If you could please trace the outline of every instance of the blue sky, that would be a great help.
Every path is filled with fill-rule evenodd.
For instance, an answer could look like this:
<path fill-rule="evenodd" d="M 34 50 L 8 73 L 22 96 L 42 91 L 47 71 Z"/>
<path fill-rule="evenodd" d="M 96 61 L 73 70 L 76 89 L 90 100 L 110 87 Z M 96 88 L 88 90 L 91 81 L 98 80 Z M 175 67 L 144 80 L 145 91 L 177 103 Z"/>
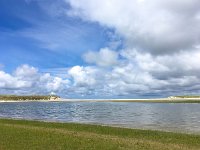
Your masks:
<path fill-rule="evenodd" d="M 70 17 L 63 14 L 65 12 L 61 12 L 57 14 L 51 14 L 50 10 L 47 11 L 49 5 L 57 5 L 55 9 L 62 10 L 63 8 L 68 9 L 69 6 L 67 4 L 61 5 L 59 0 L 55 1 L 54 0 L 44 1 L 38 2 L 40 1 L 10 0 L 1 0 L 0 5 L 0 31 L 1 35 L 0 40 L 0 45 L 1 53 L 0 58 L 1 62 L 5 67 L 5 71 L 10 72 L 19 65 L 23 64 L 27 64 L 38 67 L 41 69 L 54 68 L 58 68 L 69 67 L 77 64 L 81 64 L 85 63 L 81 60 L 81 56 L 85 51 L 92 50 L 97 50 L 103 45 L 107 45 L 107 30 L 95 23 L 91 23 L 83 21 L 79 18 L 75 17 Z"/>
<path fill-rule="evenodd" d="M 57 94 L 69 98 L 135 98 L 166 97 L 172 95 L 199 95 L 200 91 L 200 11 L 200 0 L 162 0 L 120 0 L 16 0 L 0 0 L 0 94 Z"/>

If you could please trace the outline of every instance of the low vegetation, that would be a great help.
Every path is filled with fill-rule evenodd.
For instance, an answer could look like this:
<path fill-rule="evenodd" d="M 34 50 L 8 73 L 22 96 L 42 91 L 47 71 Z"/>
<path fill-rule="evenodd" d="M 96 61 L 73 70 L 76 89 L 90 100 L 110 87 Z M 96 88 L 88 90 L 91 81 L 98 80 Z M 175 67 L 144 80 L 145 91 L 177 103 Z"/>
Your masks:
<path fill-rule="evenodd" d="M 95 125 L 78 124 L 70 123 L 53 123 L 33 121 L 17 120 L 0 119 L 0 149 L 5 150 L 23 150 L 27 149 L 31 150 L 40 149 L 57 150 L 55 149 L 66 150 L 78 150 L 76 149 L 88 150 L 92 149 L 97 150 L 107 150 L 105 149 L 114 150 L 128 149 L 141 150 L 195 150 L 200 149 L 200 135 L 194 135 L 174 133 L 166 132 L 145 130 L 131 129 L 111 127 Z"/>
<path fill-rule="evenodd" d="M 200 98 L 200 96 L 196 95 L 185 95 L 181 96 L 173 96 L 176 98 Z"/>
<path fill-rule="evenodd" d="M 173 99 L 171 100 L 167 99 L 165 100 L 112 100 L 109 102 L 131 102 L 146 103 L 200 103 L 200 100 L 193 99 L 189 100 L 183 99 L 179 100 Z"/>
<path fill-rule="evenodd" d="M 18 101 L 35 100 L 46 100 L 55 99 L 59 98 L 59 96 L 53 95 L 45 95 L 47 96 L 41 95 L 26 95 L 22 96 L 18 95 L 0 95 L 0 100 L 4 100 L 7 101 L 11 100 Z"/>

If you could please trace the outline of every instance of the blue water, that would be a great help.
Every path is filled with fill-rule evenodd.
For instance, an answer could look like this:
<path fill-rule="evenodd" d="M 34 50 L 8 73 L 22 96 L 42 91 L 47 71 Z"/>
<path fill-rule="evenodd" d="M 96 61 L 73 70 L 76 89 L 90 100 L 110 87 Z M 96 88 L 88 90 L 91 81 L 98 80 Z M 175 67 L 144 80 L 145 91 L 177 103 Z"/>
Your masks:
<path fill-rule="evenodd" d="M 174 104 L 164 103 L 143 103 L 113 102 L 17 102 L 13 103 L 0 103 L 0 118 L 14 118 L 21 119 L 42 120 L 46 121 L 67 122 L 87 123 L 94 124 L 99 124 L 116 126 L 132 128 L 137 128 L 159 130 L 174 131 L 181 132 L 196 133 L 200 133 L 200 104 L 186 104 L 178 103 Z"/>

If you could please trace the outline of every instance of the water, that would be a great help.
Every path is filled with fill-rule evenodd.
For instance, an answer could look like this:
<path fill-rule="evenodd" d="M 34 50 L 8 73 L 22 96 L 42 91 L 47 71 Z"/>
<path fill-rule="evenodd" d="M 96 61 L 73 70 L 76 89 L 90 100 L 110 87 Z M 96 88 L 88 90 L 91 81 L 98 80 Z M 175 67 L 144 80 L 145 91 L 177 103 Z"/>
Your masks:
<path fill-rule="evenodd" d="M 164 103 L 139 103 L 117 102 L 18 102 L 14 103 L 0 103 L 0 118 L 16 118 L 20 119 L 43 120 L 47 121 L 68 122 L 86 123 L 95 124 L 99 124 L 117 126 L 121 127 L 136 128 L 148 129 L 159 130 L 172 131 L 194 133 L 200 134 L 200 104 L 188 104 L 178 103 L 174 104 Z"/>

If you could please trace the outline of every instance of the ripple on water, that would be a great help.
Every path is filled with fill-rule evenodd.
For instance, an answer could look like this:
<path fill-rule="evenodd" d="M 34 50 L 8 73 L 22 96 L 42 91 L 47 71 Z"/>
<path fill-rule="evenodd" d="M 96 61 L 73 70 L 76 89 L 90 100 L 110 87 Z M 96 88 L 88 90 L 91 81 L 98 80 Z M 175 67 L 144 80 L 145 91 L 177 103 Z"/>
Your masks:
<path fill-rule="evenodd" d="M 170 131 L 175 131 L 196 133 L 200 133 L 200 104 L 180 104 L 148 103 L 132 103 L 98 102 L 54 102 L 56 103 L 48 102 L 21 102 L 19 103 L 0 103 L 0 117 L 3 118 L 33 119 L 36 120 L 57 121 L 62 122 L 70 122 L 89 123 L 111 125 L 116 126 L 133 128 L 154 129 Z"/>

